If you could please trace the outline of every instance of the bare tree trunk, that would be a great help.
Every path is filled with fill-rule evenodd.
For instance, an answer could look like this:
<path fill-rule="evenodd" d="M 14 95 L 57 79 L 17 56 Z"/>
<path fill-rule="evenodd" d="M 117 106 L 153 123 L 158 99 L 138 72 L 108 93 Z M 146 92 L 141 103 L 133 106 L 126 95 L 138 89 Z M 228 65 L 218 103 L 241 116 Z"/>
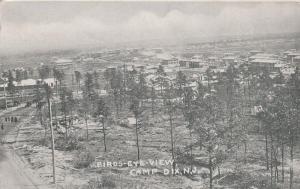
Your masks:
<path fill-rule="evenodd" d="M 52 123 L 52 117 L 51 102 L 49 96 L 49 94 L 47 94 L 47 100 L 48 104 L 49 116 L 50 123 L 51 137 L 51 141 L 52 157 L 52 166 L 53 170 L 52 168 L 53 176 L 53 183 L 56 183 L 56 179 L 55 174 L 56 176 L 55 169 L 55 153 L 54 148 L 55 150 L 54 135 Z"/>
<path fill-rule="evenodd" d="M 209 153 L 209 177 L 210 187 L 208 188 L 213 189 L 213 173 L 212 164 L 212 160 L 211 153 Z"/>
<path fill-rule="evenodd" d="M 152 99 L 152 100 L 151 104 L 152 102 L 151 107 L 152 113 L 152 117 L 154 117 L 154 99 Z"/>
<path fill-rule="evenodd" d="M 279 177 L 278 164 L 278 148 L 276 148 L 276 153 L 274 154 L 275 166 L 275 181 L 278 182 L 279 181 Z"/>
<path fill-rule="evenodd" d="M 282 181 L 284 184 L 284 144 L 282 140 L 281 145 L 281 171 Z"/>
<path fill-rule="evenodd" d="M 151 103 L 152 117 L 154 117 L 154 107 L 155 95 L 153 94 L 155 94 L 154 90 L 154 86 L 152 84 L 151 93 Z"/>
<path fill-rule="evenodd" d="M 292 189 L 293 187 L 293 152 L 294 154 L 293 150 L 294 152 L 293 136 L 290 136 L 290 180 L 289 189 Z"/>
<path fill-rule="evenodd" d="M 72 85 L 71 89 L 73 92 L 74 88 L 74 74 L 71 74 L 71 85 Z"/>
<path fill-rule="evenodd" d="M 244 140 L 244 160 L 246 164 L 247 162 L 247 142 L 248 141 Z"/>
<path fill-rule="evenodd" d="M 58 82 L 56 78 L 55 79 L 55 84 L 56 96 L 58 96 Z"/>
<path fill-rule="evenodd" d="M 57 103 L 53 102 L 54 114 L 56 126 L 56 130 L 58 127 L 57 115 L 57 111 L 56 104 Z"/>
<path fill-rule="evenodd" d="M 105 153 L 107 149 L 106 144 L 106 136 L 105 127 L 104 118 L 102 121 L 102 125 L 103 137 L 104 147 L 104 151 Z"/>
<path fill-rule="evenodd" d="M 79 91 L 81 87 L 80 83 L 80 80 L 79 79 L 78 86 L 78 91 Z"/>
<path fill-rule="evenodd" d="M 68 138 L 68 129 L 67 118 L 66 114 L 64 114 L 65 124 L 65 140 L 69 139 Z"/>
<path fill-rule="evenodd" d="M 59 95 L 61 93 L 62 89 L 62 81 L 60 79 L 59 84 Z"/>
<path fill-rule="evenodd" d="M 250 81 L 248 76 L 248 95 L 249 103 L 249 107 L 251 107 L 251 94 Z"/>
<path fill-rule="evenodd" d="M 44 125 L 43 117 L 42 112 L 42 106 L 41 109 L 39 111 L 40 123 L 43 128 L 44 126 L 44 140 L 46 140 L 46 137 L 47 129 L 46 125 Z"/>
<path fill-rule="evenodd" d="M 116 107 L 116 117 L 118 120 L 119 116 L 119 108 L 118 99 L 117 98 L 119 97 L 115 96 L 114 98 L 114 102 Z"/>
<path fill-rule="evenodd" d="M 208 86 L 209 94 L 211 92 L 210 81 L 210 77 L 211 76 L 207 75 L 208 82 Z"/>
<path fill-rule="evenodd" d="M 139 142 L 138 127 L 138 117 L 137 116 L 135 117 L 136 121 L 136 139 L 137 153 L 138 163 L 140 160 L 140 153 Z"/>
<path fill-rule="evenodd" d="M 77 84 L 76 89 L 77 95 L 79 92 L 79 84 L 77 80 Z"/>
<path fill-rule="evenodd" d="M 44 139 L 46 142 L 47 132 L 47 126 L 46 125 L 48 124 L 44 125 Z"/>
<path fill-rule="evenodd" d="M 89 130 L 87 120 L 88 122 L 87 116 L 85 111 L 85 118 L 86 132 L 86 139 L 88 142 L 89 138 Z"/>
<path fill-rule="evenodd" d="M 268 144 L 268 140 L 267 133 L 265 133 L 265 149 L 266 163 L 266 169 L 269 170 L 269 156 L 268 153 L 269 155 Z"/>
<path fill-rule="evenodd" d="M 271 179 L 270 177 L 271 185 L 271 189 L 273 185 L 273 143 L 272 134 L 270 134 L 270 143 L 271 149 L 270 156 L 271 154 L 270 161 L 270 167 Z"/>
<path fill-rule="evenodd" d="M 190 146 L 190 150 L 191 162 L 192 160 L 191 165 L 191 171 L 193 167 L 193 143 L 192 132 L 191 128 L 189 129 L 191 142 Z"/>
<path fill-rule="evenodd" d="M 235 158 L 237 162 L 238 160 L 238 148 L 239 150 L 238 144 L 237 144 L 235 152 Z"/>
<path fill-rule="evenodd" d="M 191 142 L 190 149 L 190 153 L 192 157 L 193 154 L 193 147 L 192 149 L 193 143 L 192 130 L 190 127 L 189 131 Z"/>
<path fill-rule="evenodd" d="M 174 144 L 173 133 L 173 129 L 172 116 L 171 114 L 173 113 L 169 112 L 169 116 L 170 128 L 171 142 L 171 150 L 173 163 L 172 168 L 173 166 L 173 170 L 175 170 L 175 164 L 174 159 L 175 161 L 174 148 Z"/>

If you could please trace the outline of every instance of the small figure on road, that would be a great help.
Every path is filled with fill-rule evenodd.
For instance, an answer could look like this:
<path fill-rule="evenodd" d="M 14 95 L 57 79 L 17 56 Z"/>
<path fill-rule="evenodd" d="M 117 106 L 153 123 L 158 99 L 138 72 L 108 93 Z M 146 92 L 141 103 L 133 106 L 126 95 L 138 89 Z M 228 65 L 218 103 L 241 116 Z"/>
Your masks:
<path fill-rule="evenodd" d="M 2 122 L 1 125 L 1 130 L 4 130 L 4 126 Z"/>

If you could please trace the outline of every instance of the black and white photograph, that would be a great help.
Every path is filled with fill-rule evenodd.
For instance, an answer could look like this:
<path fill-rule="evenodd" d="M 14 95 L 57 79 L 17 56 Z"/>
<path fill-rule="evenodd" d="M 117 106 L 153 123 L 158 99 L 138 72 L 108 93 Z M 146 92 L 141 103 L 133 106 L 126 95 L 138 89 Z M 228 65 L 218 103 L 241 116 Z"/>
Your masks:
<path fill-rule="evenodd" d="M 141 1 L 59 0 L 0 0 L 0 189 L 300 189 L 300 1 Z"/>

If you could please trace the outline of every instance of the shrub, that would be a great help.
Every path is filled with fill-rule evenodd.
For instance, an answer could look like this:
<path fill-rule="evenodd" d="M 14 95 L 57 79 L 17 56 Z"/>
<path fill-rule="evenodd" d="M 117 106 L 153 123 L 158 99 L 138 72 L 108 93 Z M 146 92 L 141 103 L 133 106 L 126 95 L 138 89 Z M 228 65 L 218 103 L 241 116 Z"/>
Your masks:
<path fill-rule="evenodd" d="M 116 188 L 116 183 L 112 176 L 104 175 L 103 175 L 100 180 L 99 178 L 90 180 L 87 188 L 90 189 L 111 189 Z"/>
<path fill-rule="evenodd" d="M 79 186 L 73 185 L 72 182 L 71 184 L 62 185 L 58 185 L 57 184 L 56 189 L 83 189 Z"/>
<path fill-rule="evenodd" d="M 82 149 L 82 146 L 79 141 L 79 138 L 76 133 L 70 133 L 67 139 L 64 138 L 66 137 L 60 137 L 56 139 L 55 144 L 56 142 L 55 146 L 56 144 L 56 149 L 67 151 L 78 150 Z"/>
<path fill-rule="evenodd" d="M 50 147 L 51 145 L 51 140 L 50 136 L 45 137 L 47 138 L 44 137 L 38 138 L 35 143 L 37 143 L 35 144 L 39 146 L 43 146 Z"/>
<path fill-rule="evenodd" d="M 95 179 L 93 179 L 89 181 L 88 186 L 84 189 L 101 189 L 102 187 L 101 182 L 99 178 Z"/>
<path fill-rule="evenodd" d="M 85 168 L 89 166 L 89 165 L 95 161 L 95 156 L 91 151 L 87 149 L 87 150 L 82 151 L 77 154 L 76 157 L 74 161 L 74 167 L 77 168 Z"/>
<path fill-rule="evenodd" d="M 102 179 L 102 185 L 105 189 L 105 187 L 110 188 L 115 188 L 116 186 L 115 182 L 112 178 L 111 176 L 103 175 L 101 181 Z"/>

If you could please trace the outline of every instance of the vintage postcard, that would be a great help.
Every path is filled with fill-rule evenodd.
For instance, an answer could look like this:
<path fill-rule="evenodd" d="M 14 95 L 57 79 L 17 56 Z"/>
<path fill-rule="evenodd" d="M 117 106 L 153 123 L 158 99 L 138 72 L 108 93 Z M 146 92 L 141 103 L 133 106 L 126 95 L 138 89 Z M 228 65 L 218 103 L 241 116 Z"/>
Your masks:
<path fill-rule="evenodd" d="M 7 0 L 0 3 L 0 189 L 300 189 L 300 25 L 300 3 L 295 1 L 285 2 L 257 1 L 253 2 L 231 1 L 71 1 L 63 0 L 47 1 Z"/>

